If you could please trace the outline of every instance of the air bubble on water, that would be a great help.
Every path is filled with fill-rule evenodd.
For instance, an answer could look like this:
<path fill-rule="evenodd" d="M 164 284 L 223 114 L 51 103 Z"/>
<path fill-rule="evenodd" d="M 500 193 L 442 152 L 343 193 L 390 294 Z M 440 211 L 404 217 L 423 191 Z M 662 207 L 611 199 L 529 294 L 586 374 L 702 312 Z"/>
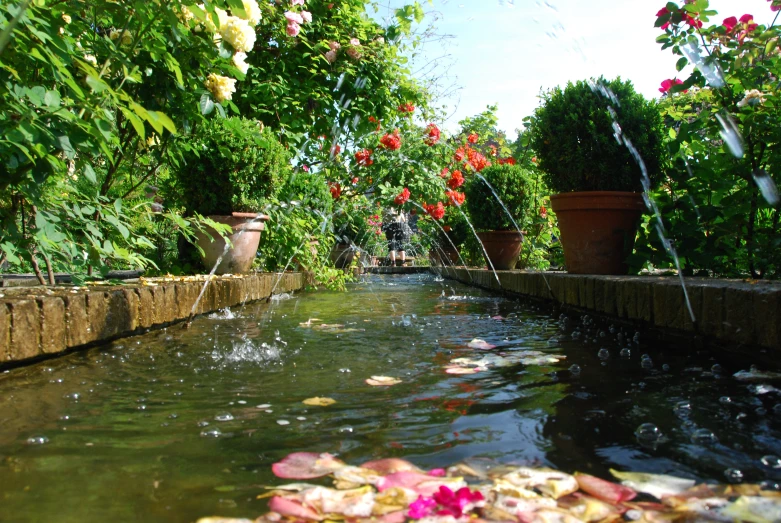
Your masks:
<path fill-rule="evenodd" d="M 697 430 L 691 435 L 691 439 L 692 443 L 700 445 L 711 445 L 717 443 L 718 439 L 710 430 L 702 428 Z"/>
<path fill-rule="evenodd" d="M 777 470 L 781 468 L 781 458 L 777 456 L 773 455 L 765 455 L 760 460 L 763 466 L 769 468 Z"/>
<path fill-rule="evenodd" d="M 26 443 L 29 445 L 42 445 L 48 443 L 49 441 L 48 437 L 41 435 L 36 435 L 27 438 Z"/>
<path fill-rule="evenodd" d="M 637 440 L 641 445 L 655 447 L 663 435 L 656 425 L 652 423 L 643 423 L 636 429 L 635 433 Z"/>
<path fill-rule="evenodd" d="M 619 354 L 622 358 L 627 358 L 631 357 L 631 349 L 627 348 L 622 348 Z"/>
<path fill-rule="evenodd" d="M 774 414 L 777 415 L 781 416 L 781 403 L 779 403 L 774 405 L 773 410 Z"/>
<path fill-rule="evenodd" d="M 770 206 L 776 207 L 781 199 L 779 195 L 778 187 L 772 178 L 763 169 L 752 173 L 753 178 L 763 196 Z"/>
<path fill-rule="evenodd" d="M 598 358 L 602 360 L 606 360 L 610 358 L 610 352 L 605 348 L 601 348 L 598 352 Z"/>
<path fill-rule="evenodd" d="M 349 373 L 352 371 L 348 368 L 340 368 L 339 371 L 341 373 Z"/>
<path fill-rule="evenodd" d="M 222 431 L 218 428 L 215 428 L 217 427 L 205 430 L 200 433 L 201 437 L 216 438 L 222 436 Z"/>
<path fill-rule="evenodd" d="M 663 364 L 662 366 L 662 370 L 665 372 L 669 372 L 670 370 L 670 366 L 667 364 Z"/>
<path fill-rule="evenodd" d="M 353 433 L 354 429 L 350 426 L 346 426 L 339 429 L 340 434 L 341 433 Z"/>
<path fill-rule="evenodd" d="M 290 421 L 284 419 L 280 419 L 276 421 L 278 425 L 285 426 L 290 424 Z"/>
<path fill-rule="evenodd" d="M 640 519 L 643 517 L 643 513 L 641 510 L 635 509 L 631 509 L 633 510 L 628 510 L 624 515 L 624 519 L 630 521 L 635 521 Z"/>
<path fill-rule="evenodd" d="M 641 366 L 642 368 L 647 370 L 652 369 L 654 365 L 652 359 L 649 357 L 645 357 L 641 359 Z"/>
<path fill-rule="evenodd" d="M 727 396 L 723 396 L 719 398 L 719 402 L 725 405 L 729 405 L 732 404 L 733 401 L 731 397 Z"/>
<path fill-rule="evenodd" d="M 269 404 L 259 404 L 261 405 L 257 405 L 256 408 L 262 410 L 268 409 L 268 408 L 272 406 Z"/>
<path fill-rule="evenodd" d="M 714 374 L 718 375 L 723 373 L 723 369 L 721 365 L 719 364 L 714 364 L 711 368 L 711 372 Z"/>
<path fill-rule="evenodd" d="M 238 400 L 237 403 L 241 405 L 243 405 L 247 404 L 247 401 L 243 400 Z"/>
<path fill-rule="evenodd" d="M 210 424 L 208 421 L 202 420 L 203 421 L 199 421 L 197 424 L 198 427 L 204 427 L 209 425 Z"/>
<path fill-rule="evenodd" d="M 299 421 L 305 421 L 306 419 L 306 417 L 302 416 L 300 416 L 296 418 Z"/>
<path fill-rule="evenodd" d="M 674 409 L 673 409 L 676 415 L 682 418 L 687 418 L 691 413 L 691 406 L 690 402 L 686 401 L 680 401 L 675 405 Z"/>
<path fill-rule="evenodd" d="M 178 414 L 177 413 L 173 413 L 168 416 L 169 419 L 176 419 L 178 418 Z"/>
<path fill-rule="evenodd" d="M 781 485 L 779 482 L 771 480 L 766 480 L 759 483 L 760 489 L 764 491 L 772 491 L 776 492 L 781 491 Z"/>
<path fill-rule="evenodd" d="M 735 157 L 740 158 L 744 157 L 744 144 L 742 136 L 732 116 L 725 112 L 717 113 L 715 116 L 721 127 L 720 135 L 728 147 L 730 151 Z"/>
<path fill-rule="evenodd" d="M 234 420 L 234 416 L 230 413 L 224 412 L 226 413 L 221 413 L 215 416 L 215 421 L 225 422 L 226 421 L 230 421 Z"/>
<path fill-rule="evenodd" d="M 570 373 L 575 376 L 579 376 L 581 372 L 581 368 L 578 364 L 574 364 L 569 367 L 569 369 Z"/>
<path fill-rule="evenodd" d="M 724 471 L 724 475 L 728 482 L 733 483 L 741 483 L 744 478 L 744 474 L 740 469 L 729 468 Z"/>
<path fill-rule="evenodd" d="M 757 414 L 759 416 L 765 416 L 767 413 L 767 409 L 766 409 L 763 407 L 757 407 L 759 408 L 755 409 L 755 414 Z"/>

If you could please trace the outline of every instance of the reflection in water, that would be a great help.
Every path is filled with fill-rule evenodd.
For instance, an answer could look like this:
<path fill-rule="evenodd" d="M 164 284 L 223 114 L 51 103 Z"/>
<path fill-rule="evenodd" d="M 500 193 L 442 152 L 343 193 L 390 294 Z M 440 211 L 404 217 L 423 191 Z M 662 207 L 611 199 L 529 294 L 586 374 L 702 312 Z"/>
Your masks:
<path fill-rule="evenodd" d="M 404 457 L 425 468 L 444 467 L 468 458 L 578 470 L 608 478 L 608 468 L 665 473 L 721 481 L 778 482 L 781 435 L 781 387 L 768 365 L 721 354 L 676 350 L 644 342 L 638 333 L 586 317 L 560 316 L 431 276 L 368 277 L 345 293 L 317 292 L 201 317 L 187 330 L 176 327 L 0 374 L 0 490 L 3 506 L 0 520 L 84 522 L 105 520 L 186 521 L 208 514 L 255 516 L 265 510 L 265 501 L 255 499 L 263 485 L 278 483 L 269 466 L 292 451 L 330 452 L 351 463 L 382 457 Z M 372 376 L 388 376 L 402 381 L 394 386 L 371 387 L 364 382 Z M 306 405 L 302 401 L 316 397 L 336 400 L 329 406 Z M 446 374 L 453 367 L 469 368 L 470 374 Z"/>

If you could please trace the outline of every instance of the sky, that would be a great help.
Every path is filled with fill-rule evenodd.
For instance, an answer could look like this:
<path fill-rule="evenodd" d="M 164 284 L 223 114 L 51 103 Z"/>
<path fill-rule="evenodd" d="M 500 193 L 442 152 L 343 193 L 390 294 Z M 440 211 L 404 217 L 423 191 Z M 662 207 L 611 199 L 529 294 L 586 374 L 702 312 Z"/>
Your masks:
<path fill-rule="evenodd" d="M 499 128 L 513 138 L 524 117 L 531 115 L 539 103 L 539 90 L 602 75 L 609 79 L 617 77 L 632 81 L 636 90 L 648 98 L 658 97 L 660 82 L 677 75 L 685 77 L 686 70 L 677 74 L 675 67 L 678 57 L 655 42 L 662 31 L 654 26 L 656 12 L 665 5 L 665 0 L 431 0 L 419 0 L 428 13 L 427 21 L 435 21 L 436 33 L 453 36 L 445 40 L 428 43 L 414 61 L 413 74 L 431 61 L 438 65 L 437 74 L 448 74 L 445 84 L 456 83 L 459 89 L 441 101 L 447 105 L 447 130 L 457 130 L 460 119 L 480 113 L 489 105 L 498 104 Z M 710 7 L 719 12 L 710 22 L 719 24 L 724 18 L 749 13 L 761 24 L 771 24 L 774 15 L 767 0 L 711 0 Z M 403 0 L 379 0 L 384 6 L 380 12 L 409 3 Z"/>

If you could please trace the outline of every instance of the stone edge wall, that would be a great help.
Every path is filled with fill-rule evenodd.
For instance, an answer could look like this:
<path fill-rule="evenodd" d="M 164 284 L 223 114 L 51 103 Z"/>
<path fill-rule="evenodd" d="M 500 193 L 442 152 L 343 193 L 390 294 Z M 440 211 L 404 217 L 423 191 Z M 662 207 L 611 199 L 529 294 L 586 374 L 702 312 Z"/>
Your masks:
<path fill-rule="evenodd" d="M 0 301 L 0 368 L 64 352 L 69 350 L 147 331 L 187 319 L 203 286 L 203 281 L 160 282 L 156 285 L 99 286 L 76 289 L 72 287 L 39 287 L 2 289 Z M 278 274 L 258 274 L 249 276 L 215 279 L 210 283 L 195 313 L 202 314 L 243 303 L 267 298 L 273 293 L 283 293 L 302 289 L 307 281 L 304 273 L 284 273 L 277 285 Z"/>
<path fill-rule="evenodd" d="M 437 268 L 436 272 L 443 276 L 466 284 L 513 295 L 522 295 L 554 302 L 564 307 L 590 312 L 649 327 L 672 336 L 696 336 L 705 341 L 732 349 L 759 347 L 781 351 L 781 285 L 776 283 L 686 278 L 686 285 L 689 298 L 697 322 L 693 323 L 688 312 L 682 288 L 678 277 L 614 276 L 596 276 L 514 271 L 497 271 L 500 286 L 492 271 L 451 268 Z"/>

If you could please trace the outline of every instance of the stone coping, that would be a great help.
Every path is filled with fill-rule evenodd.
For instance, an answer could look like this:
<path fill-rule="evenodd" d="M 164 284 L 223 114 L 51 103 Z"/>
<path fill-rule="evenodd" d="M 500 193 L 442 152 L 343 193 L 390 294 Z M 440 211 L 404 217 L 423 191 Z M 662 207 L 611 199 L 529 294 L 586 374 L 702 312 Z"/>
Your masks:
<path fill-rule="evenodd" d="M 427 273 L 431 272 L 429 266 L 373 266 L 363 268 L 363 273 L 380 274 L 410 274 Z"/>
<path fill-rule="evenodd" d="M 134 284 L 78 287 L 67 286 L 45 287 L 16 287 L 0 289 L 0 368 L 32 361 L 49 356 L 158 328 L 187 319 L 206 280 L 205 276 L 193 277 L 143 278 Z M 307 279 L 303 273 L 259 273 L 245 276 L 216 276 L 209 284 L 195 314 L 203 314 L 247 302 L 268 298 L 272 294 L 290 292 L 304 288 Z"/>
<path fill-rule="evenodd" d="M 550 272 L 497 271 L 499 283 L 491 270 L 439 267 L 433 270 L 444 277 L 490 290 L 554 302 L 563 307 L 585 311 L 654 329 L 659 335 L 700 340 L 707 344 L 732 349 L 766 348 L 781 352 L 781 282 L 729 280 L 700 278 L 685 278 L 686 287 L 696 322 L 691 319 L 679 278 L 666 276 L 616 276 L 574 275 Z"/>

